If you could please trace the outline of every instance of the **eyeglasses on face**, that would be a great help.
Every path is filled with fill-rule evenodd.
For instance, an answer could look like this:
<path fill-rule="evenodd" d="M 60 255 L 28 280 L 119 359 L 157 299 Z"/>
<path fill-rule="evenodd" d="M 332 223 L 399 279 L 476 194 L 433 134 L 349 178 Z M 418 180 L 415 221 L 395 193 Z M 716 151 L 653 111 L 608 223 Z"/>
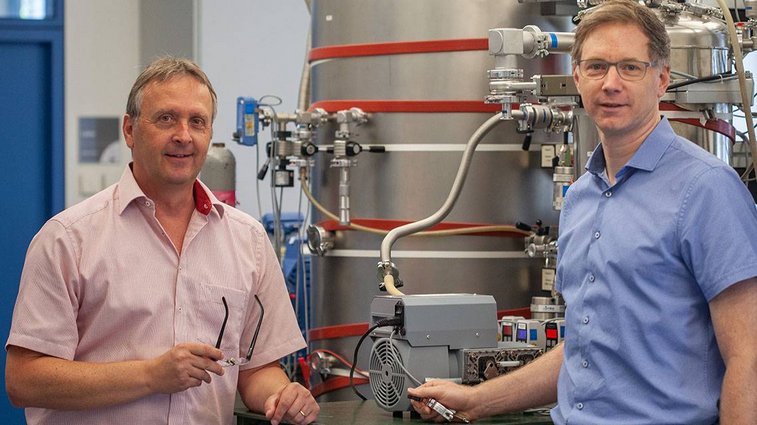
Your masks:
<path fill-rule="evenodd" d="M 615 66 L 619 76 L 626 81 L 638 81 L 645 77 L 647 70 L 650 66 L 655 66 L 655 62 L 647 62 L 635 60 L 627 60 L 616 62 L 610 62 L 599 59 L 587 59 L 578 61 L 576 63 L 579 73 L 583 77 L 592 80 L 596 80 L 604 78 L 611 67 Z"/>
<path fill-rule="evenodd" d="M 264 315 L 264 308 L 257 294 L 255 294 L 254 297 L 261 311 L 250 345 L 245 357 L 240 358 L 238 357 L 234 357 L 228 358 L 218 361 L 219 364 L 224 367 L 239 366 L 249 363 L 251 358 L 262 323 Z M 229 314 L 228 305 L 224 297 L 221 298 L 225 309 L 225 315 L 217 341 L 216 348 L 220 348 L 221 343 L 225 329 Z"/>

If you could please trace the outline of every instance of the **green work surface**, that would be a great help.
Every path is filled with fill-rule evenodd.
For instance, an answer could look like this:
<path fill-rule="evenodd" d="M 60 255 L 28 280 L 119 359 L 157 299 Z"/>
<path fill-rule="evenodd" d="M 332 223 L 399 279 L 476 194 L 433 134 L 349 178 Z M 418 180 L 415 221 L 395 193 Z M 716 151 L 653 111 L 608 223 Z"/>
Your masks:
<path fill-rule="evenodd" d="M 364 425 L 405 424 L 426 423 L 419 419 L 412 419 L 407 411 L 402 418 L 394 418 L 392 413 L 384 410 L 377 406 L 374 400 L 367 401 L 345 401 L 320 403 L 321 411 L 315 423 L 326 425 Z M 553 423 L 548 415 L 533 413 L 515 413 L 476 421 L 475 424 L 540 424 L 549 425 Z M 245 409 L 236 409 L 237 425 L 247 425 L 270 424 L 264 415 L 257 414 Z"/>

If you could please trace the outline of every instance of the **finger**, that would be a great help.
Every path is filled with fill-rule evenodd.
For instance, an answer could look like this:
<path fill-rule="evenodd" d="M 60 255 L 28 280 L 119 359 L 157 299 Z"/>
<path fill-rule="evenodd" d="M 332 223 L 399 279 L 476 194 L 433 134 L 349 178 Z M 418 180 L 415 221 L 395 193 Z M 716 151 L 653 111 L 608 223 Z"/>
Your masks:
<path fill-rule="evenodd" d="M 291 406 L 291 401 L 287 401 L 282 397 L 280 396 L 274 410 L 271 420 L 272 424 L 275 421 L 279 422 L 283 420 L 286 416 Z M 290 414 L 289 417 L 294 417 L 294 414 Z"/>
<path fill-rule="evenodd" d="M 275 393 L 267 398 L 264 404 L 264 411 L 266 418 L 270 420 L 272 418 L 275 411 L 275 408 L 278 402 L 278 393 Z"/>
<path fill-rule="evenodd" d="M 221 350 L 207 344 L 197 343 L 186 343 L 188 350 L 193 354 L 197 356 L 204 357 L 211 359 L 215 361 L 223 359 L 224 356 Z"/>
<path fill-rule="evenodd" d="M 191 378 L 197 379 L 205 382 L 210 383 L 212 379 L 210 375 L 206 371 L 206 370 L 200 367 L 191 367 L 187 372 Z"/>
<path fill-rule="evenodd" d="M 309 424 L 315 421 L 317 417 L 317 413 L 311 412 L 307 412 L 306 407 L 303 407 L 303 409 L 299 410 L 291 420 L 294 424 Z"/>
<path fill-rule="evenodd" d="M 215 361 L 210 359 L 203 358 L 202 368 L 209 372 L 211 372 L 219 376 L 223 376 L 225 373 L 225 368 Z"/>
<path fill-rule="evenodd" d="M 302 423 L 307 424 L 314 422 L 317 418 L 320 411 L 320 407 L 311 396 L 310 401 L 306 405 L 307 410 L 303 410 L 306 414 L 303 419 Z"/>
<path fill-rule="evenodd" d="M 428 407 L 423 403 L 411 400 L 411 403 L 416 412 L 421 415 L 424 420 L 432 419 L 437 413 Z"/>
<path fill-rule="evenodd" d="M 298 415 L 301 417 L 303 416 L 300 412 L 305 406 L 306 399 L 304 396 L 307 391 L 297 383 L 290 383 L 281 390 L 274 417 L 288 418 L 292 420 L 299 420 Z M 304 412 L 306 417 L 309 413 L 309 412 Z M 309 392 L 306 397 L 310 397 Z"/>

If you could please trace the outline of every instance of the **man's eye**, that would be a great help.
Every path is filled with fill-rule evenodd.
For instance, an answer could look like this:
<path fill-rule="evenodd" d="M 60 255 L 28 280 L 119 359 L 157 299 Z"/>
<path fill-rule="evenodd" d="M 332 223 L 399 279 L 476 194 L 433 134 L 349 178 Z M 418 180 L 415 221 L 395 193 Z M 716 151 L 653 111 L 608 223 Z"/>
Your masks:
<path fill-rule="evenodd" d="M 626 63 L 628 64 L 624 64 L 623 67 L 626 71 L 632 71 L 630 72 L 637 71 L 641 68 L 637 65 L 632 63 Z"/>
<path fill-rule="evenodd" d="M 605 69 L 607 67 L 602 63 L 592 63 L 588 64 L 588 69 L 592 71 L 600 71 Z"/>
<path fill-rule="evenodd" d="M 206 127 L 205 120 L 201 118 L 195 118 L 191 120 L 192 125 L 197 128 L 203 129 Z"/>
<path fill-rule="evenodd" d="M 158 121 L 164 123 L 168 123 L 173 121 L 173 116 L 172 116 L 168 114 L 164 114 L 164 115 L 159 116 Z"/>

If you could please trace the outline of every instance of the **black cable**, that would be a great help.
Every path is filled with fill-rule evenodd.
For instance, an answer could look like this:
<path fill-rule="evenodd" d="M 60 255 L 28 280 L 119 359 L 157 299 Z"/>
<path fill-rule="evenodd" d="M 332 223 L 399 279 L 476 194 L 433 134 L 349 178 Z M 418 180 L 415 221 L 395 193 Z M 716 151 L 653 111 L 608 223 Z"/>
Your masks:
<path fill-rule="evenodd" d="M 678 83 L 672 84 L 668 86 L 667 91 L 689 85 L 701 82 L 706 82 L 710 81 L 723 79 L 735 76 L 735 74 L 731 73 L 719 73 L 721 74 L 716 74 L 705 77 L 696 78 L 683 81 Z"/>
<path fill-rule="evenodd" d="M 353 379 L 355 368 L 356 370 L 358 352 L 362 343 L 368 335 L 378 327 L 393 326 L 401 325 L 402 319 L 398 317 L 392 317 L 394 318 L 385 319 L 378 321 L 375 325 L 371 327 L 362 335 L 357 344 L 354 351 L 352 365 L 350 369 L 349 380 L 350 386 L 358 397 L 362 400 L 366 400 L 366 398 L 359 392 L 354 384 Z"/>

